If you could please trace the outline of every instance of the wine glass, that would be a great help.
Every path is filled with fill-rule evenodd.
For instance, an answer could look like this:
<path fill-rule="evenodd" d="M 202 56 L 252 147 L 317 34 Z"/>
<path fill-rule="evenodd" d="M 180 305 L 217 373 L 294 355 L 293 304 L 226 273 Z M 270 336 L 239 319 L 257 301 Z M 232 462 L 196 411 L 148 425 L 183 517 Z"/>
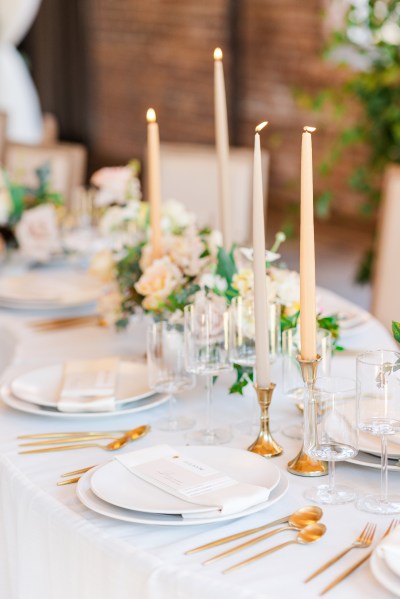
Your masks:
<path fill-rule="evenodd" d="M 382 350 L 364 352 L 357 357 L 357 423 L 360 431 L 380 438 L 381 468 L 381 486 L 380 493 L 368 494 L 360 497 L 356 506 L 363 511 L 379 514 L 395 514 L 400 513 L 400 495 L 388 495 L 388 451 L 387 442 L 389 437 L 400 432 L 400 353 L 396 351 Z"/>
<path fill-rule="evenodd" d="M 316 379 L 311 400 L 306 406 L 309 427 L 305 439 L 305 451 L 312 459 L 328 461 L 329 469 L 329 482 L 307 490 L 304 495 L 308 499 L 323 504 L 337 505 L 354 501 L 357 493 L 350 487 L 335 484 L 335 466 L 336 462 L 352 458 L 358 453 L 358 437 L 356 411 L 357 406 L 355 382 L 351 379 L 336 377 L 322 377 Z"/>
<path fill-rule="evenodd" d="M 212 407 L 213 378 L 224 372 L 232 369 L 229 359 L 228 324 L 228 314 L 224 299 L 217 296 L 212 299 L 206 296 L 200 296 L 194 304 L 185 307 L 184 311 L 185 323 L 185 351 L 186 367 L 188 371 L 205 377 L 207 402 L 206 415 L 206 424 L 204 429 L 195 431 L 187 435 L 187 439 L 198 444 L 211 445 L 224 443 L 229 441 L 232 436 L 228 428 L 213 428 Z"/>
<path fill-rule="evenodd" d="M 254 381 L 255 357 L 255 330 L 254 301 L 253 297 L 244 297 L 238 296 L 232 300 L 229 310 L 229 325 L 230 329 L 229 338 L 229 358 L 231 363 L 241 366 L 245 372 L 245 377 L 252 388 L 251 374 Z M 271 301 L 268 305 L 269 345 L 270 359 L 271 365 L 276 361 L 280 343 L 280 304 Z M 260 425 L 258 413 L 259 414 L 257 398 L 254 391 L 252 397 L 251 415 L 249 421 L 240 423 L 240 431 L 251 434 L 258 434 Z"/>
<path fill-rule="evenodd" d="M 282 332 L 282 369 L 283 391 L 286 396 L 293 401 L 299 410 L 299 414 L 304 408 L 304 394 L 306 393 L 299 363 L 296 357 L 301 354 L 300 341 L 300 332 L 299 327 L 295 327 L 287 329 Z M 332 335 L 328 330 L 319 328 L 317 330 L 317 352 L 321 357 L 318 367 L 318 372 L 320 376 L 326 377 L 330 376 L 332 350 Z M 281 430 L 286 437 L 299 440 L 303 440 L 303 429 L 302 422 L 298 421 L 290 424 Z"/>
<path fill-rule="evenodd" d="M 158 423 L 158 429 L 170 431 L 186 430 L 194 426 L 194 420 L 187 416 L 178 416 L 175 409 L 176 405 L 175 395 L 186 390 L 193 388 L 195 383 L 194 375 L 186 371 L 184 355 L 184 340 L 183 325 L 173 324 L 167 321 L 149 323 L 147 334 L 147 357 L 149 386 L 156 391 L 170 394 L 168 405 L 168 417 Z"/>

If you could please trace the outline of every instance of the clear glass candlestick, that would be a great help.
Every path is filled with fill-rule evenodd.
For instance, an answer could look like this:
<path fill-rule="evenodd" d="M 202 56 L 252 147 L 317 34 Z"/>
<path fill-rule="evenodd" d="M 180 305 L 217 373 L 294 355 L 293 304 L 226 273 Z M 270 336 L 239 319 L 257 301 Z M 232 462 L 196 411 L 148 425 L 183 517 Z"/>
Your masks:
<path fill-rule="evenodd" d="M 387 443 L 391 436 L 400 433 L 400 352 L 385 350 L 365 352 L 357 357 L 357 423 L 361 435 L 372 435 L 380 439 L 381 467 L 381 484 L 380 493 L 373 493 L 362 496 L 357 503 L 357 507 L 361 510 L 378 514 L 400 514 L 400 495 L 388 494 L 388 450 Z M 379 446 L 376 450 L 379 454 Z"/>

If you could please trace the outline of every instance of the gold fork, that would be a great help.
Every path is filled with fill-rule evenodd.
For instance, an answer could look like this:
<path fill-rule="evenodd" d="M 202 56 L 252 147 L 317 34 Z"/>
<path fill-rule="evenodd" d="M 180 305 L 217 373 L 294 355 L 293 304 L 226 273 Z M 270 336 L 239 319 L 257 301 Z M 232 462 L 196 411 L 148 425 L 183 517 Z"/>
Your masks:
<path fill-rule="evenodd" d="M 353 543 L 347 548 L 336 555 L 313 573 L 304 581 L 306 583 L 313 579 L 343 557 L 353 549 L 358 548 L 366 548 L 370 546 L 373 540 L 376 530 L 376 525 L 371 523 L 367 523 L 363 530 Z"/>
<path fill-rule="evenodd" d="M 85 473 L 92 469 L 92 468 L 96 467 L 96 465 L 92 465 L 92 466 L 87 467 L 77 470 L 65 473 L 61 475 L 61 479 L 62 478 L 66 479 L 64 480 L 56 482 L 57 486 L 63 486 L 76 483 L 80 480 L 81 477 L 75 475 L 80 475 Z M 70 477 L 73 476 L 73 478 L 68 478 L 66 477 Z"/>
<path fill-rule="evenodd" d="M 362 558 L 357 562 L 351 566 L 326 587 L 321 591 L 320 596 L 324 595 L 326 593 L 346 578 L 352 573 L 360 566 L 368 560 L 372 554 L 372 549 Z M 389 526 L 385 532 L 381 540 L 383 540 L 392 530 L 398 526 L 399 522 L 398 520 L 392 520 Z"/>

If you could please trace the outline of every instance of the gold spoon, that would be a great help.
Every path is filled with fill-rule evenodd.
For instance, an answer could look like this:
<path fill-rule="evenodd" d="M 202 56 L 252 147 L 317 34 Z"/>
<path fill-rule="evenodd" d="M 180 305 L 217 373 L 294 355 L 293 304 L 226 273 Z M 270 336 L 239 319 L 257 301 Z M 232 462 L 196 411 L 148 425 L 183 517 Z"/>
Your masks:
<path fill-rule="evenodd" d="M 315 506 L 315 507 L 304 508 L 297 511 L 290 516 L 286 525 L 264 534 L 256 537 L 246 542 L 236 546 L 222 553 L 216 555 L 206 560 L 202 565 L 207 565 L 212 563 L 248 547 L 272 536 L 281 532 L 292 530 L 300 530 L 311 524 L 319 521 L 323 513 L 319 507 Z"/>
<path fill-rule="evenodd" d="M 292 544 L 299 544 L 304 545 L 313 543 L 319 540 L 326 532 L 326 526 L 320 522 L 308 525 L 299 531 L 295 539 L 273 547 L 261 553 L 255 555 L 230 567 L 223 571 L 224 574 L 237 569 L 243 566 L 281 549 Z"/>
<path fill-rule="evenodd" d="M 222 544 L 242 538 L 251 534 L 257 533 L 276 525 L 288 522 L 291 516 L 290 515 L 258 527 L 246 530 L 211 542 L 186 551 L 185 554 L 188 555 L 204 550 L 218 546 Z M 301 515 L 304 519 L 304 525 L 319 521 L 323 513 L 320 507 L 316 506 L 308 506 L 299 509 L 291 515 Z"/>

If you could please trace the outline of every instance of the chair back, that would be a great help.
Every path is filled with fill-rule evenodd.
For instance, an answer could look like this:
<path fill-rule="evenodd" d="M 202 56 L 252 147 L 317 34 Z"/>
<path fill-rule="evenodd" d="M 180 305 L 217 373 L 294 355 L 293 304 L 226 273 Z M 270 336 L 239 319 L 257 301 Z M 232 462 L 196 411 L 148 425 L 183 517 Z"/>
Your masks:
<path fill-rule="evenodd" d="M 30 145 L 6 143 L 4 163 L 12 182 L 34 186 L 37 182 L 35 170 L 48 162 L 51 170 L 50 181 L 52 190 L 63 194 L 67 205 L 75 189 L 84 183 L 86 174 L 87 152 L 86 148 L 80 144 L 66 143 L 60 143 L 52 145 Z"/>
<path fill-rule="evenodd" d="M 391 331 L 392 320 L 400 321 L 400 269 L 399 265 L 400 249 L 400 166 L 392 165 L 386 169 L 384 180 L 384 190 L 380 210 L 377 233 L 372 295 L 372 313 L 379 320 Z"/>
<path fill-rule="evenodd" d="M 3 165 L 5 147 L 6 139 L 7 115 L 6 113 L 0 112 L 0 165 Z"/>
<path fill-rule="evenodd" d="M 161 196 L 163 200 L 174 199 L 184 204 L 188 209 L 197 214 L 199 226 L 211 226 L 215 228 L 221 228 L 219 208 L 217 159 L 214 146 L 201 145 L 162 143 L 160 149 L 161 171 Z M 246 244 L 251 241 L 253 149 L 247 148 L 240 148 L 232 147 L 230 151 L 230 176 L 231 190 L 233 239 L 240 244 Z M 268 154 L 263 153 L 264 194 L 266 199 L 268 167 Z"/>

